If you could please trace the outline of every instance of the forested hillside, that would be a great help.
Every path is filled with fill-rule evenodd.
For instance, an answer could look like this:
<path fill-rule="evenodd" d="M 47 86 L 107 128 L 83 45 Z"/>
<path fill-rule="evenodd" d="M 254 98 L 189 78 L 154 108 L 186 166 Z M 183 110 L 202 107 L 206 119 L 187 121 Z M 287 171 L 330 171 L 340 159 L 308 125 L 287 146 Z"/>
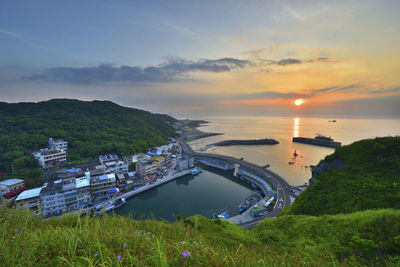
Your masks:
<path fill-rule="evenodd" d="M 292 205 L 283 211 L 283 214 L 299 214 L 314 215 L 348 213 L 369 209 L 392 208 L 400 209 L 400 137 L 384 137 L 374 139 L 358 141 L 350 145 L 339 148 L 332 154 L 326 157 L 317 167 L 326 166 L 337 161 L 344 162 L 344 167 L 333 169 L 328 168 L 321 175 L 315 175 L 316 183 L 308 187 L 306 191 L 299 196 Z"/>
<path fill-rule="evenodd" d="M 120 155 L 128 155 L 142 151 L 149 147 L 165 143 L 167 137 L 174 135 L 174 129 L 164 121 L 174 122 L 176 120 L 168 115 L 154 114 L 146 111 L 124 107 L 108 101 L 84 101 L 64 99 L 55 99 L 49 101 L 34 103 L 20 103 L 14 104 L 0 103 L 0 172 L 13 173 L 15 177 L 37 179 L 40 175 L 40 171 L 36 169 L 37 163 L 29 152 L 46 146 L 49 137 L 58 138 L 63 138 L 69 142 L 68 161 L 77 162 L 83 162 L 102 154 L 113 153 Z"/>

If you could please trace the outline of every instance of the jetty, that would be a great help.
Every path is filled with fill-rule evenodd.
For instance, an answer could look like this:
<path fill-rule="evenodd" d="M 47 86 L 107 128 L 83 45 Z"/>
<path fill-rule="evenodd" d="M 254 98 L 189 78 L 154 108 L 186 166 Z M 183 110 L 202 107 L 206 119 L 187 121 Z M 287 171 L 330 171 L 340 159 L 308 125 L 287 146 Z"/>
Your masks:
<path fill-rule="evenodd" d="M 308 144 L 320 146 L 329 147 L 334 148 L 341 147 L 341 142 L 335 142 L 332 138 L 323 136 L 322 135 L 318 135 L 314 138 L 298 137 L 293 137 L 292 141 L 294 142 Z"/>

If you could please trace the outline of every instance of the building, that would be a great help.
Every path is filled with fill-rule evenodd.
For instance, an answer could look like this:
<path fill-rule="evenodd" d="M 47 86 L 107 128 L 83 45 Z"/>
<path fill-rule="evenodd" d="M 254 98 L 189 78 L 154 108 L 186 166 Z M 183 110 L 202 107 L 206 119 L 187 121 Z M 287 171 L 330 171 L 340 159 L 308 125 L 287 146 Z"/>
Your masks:
<path fill-rule="evenodd" d="M 6 187 L 10 193 L 11 192 L 19 191 L 19 189 L 21 189 L 25 188 L 24 180 L 20 179 L 8 179 L 6 180 L 0 181 L 0 186 Z M 3 190 L 5 190 L 4 188 Z"/>
<path fill-rule="evenodd" d="M 67 151 L 68 149 L 68 142 L 62 139 L 57 139 L 49 138 L 48 145 L 52 150 L 62 150 Z"/>
<path fill-rule="evenodd" d="M 40 193 L 42 189 L 42 187 L 38 187 L 40 188 L 36 188 L 24 191 L 15 199 L 15 204 L 19 207 L 23 208 L 28 209 L 34 212 L 35 215 L 40 216 L 41 214 L 41 208 Z"/>
<path fill-rule="evenodd" d="M 90 186 L 91 196 L 93 201 L 97 201 L 103 199 L 105 199 L 111 196 L 115 193 L 116 185 L 116 178 L 114 173 L 106 173 L 98 175 L 93 175 L 91 172 L 90 179 Z"/>
<path fill-rule="evenodd" d="M 9 192 L 10 192 L 8 187 L 3 185 L 0 185 L 0 198 L 4 196 L 3 195 Z"/>
<path fill-rule="evenodd" d="M 108 154 L 110 155 L 103 155 L 99 156 L 99 160 L 100 164 L 103 164 L 107 162 L 117 161 L 119 160 L 118 156 L 113 154 Z"/>
<path fill-rule="evenodd" d="M 129 165 L 127 162 L 121 161 L 119 159 L 117 155 L 102 155 L 104 156 L 99 156 L 99 162 L 112 172 L 114 172 L 118 174 L 121 173 L 123 174 L 128 173 L 128 169 Z"/>
<path fill-rule="evenodd" d="M 266 209 L 263 205 L 255 205 L 255 207 L 253 207 L 250 211 L 250 215 L 253 217 L 260 217 L 264 215 L 267 211 L 267 207 Z"/>
<path fill-rule="evenodd" d="M 139 178 L 144 180 L 146 183 L 153 182 L 155 181 L 156 177 L 157 168 L 157 164 L 155 164 L 150 160 L 141 160 L 136 163 L 136 173 Z"/>
<path fill-rule="evenodd" d="M 157 169 L 160 170 L 166 166 L 166 162 L 165 157 L 161 156 L 157 156 L 152 158 L 153 163 L 157 165 Z"/>
<path fill-rule="evenodd" d="M 56 216 L 68 212 L 80 209 L 91 205 L 90 200 L 90 193 L 89 172 L 85 173 L 78 173 L 74 176 L 68 177 L 45 183 L 40 194 L 40 198 L 42 205 L 42 212 L 44 217 Z"/>
<path fill-rule="evenodd" d="M 124 174 L 128 173 L 128 167 L 129 167 L 128 163 L 122 162 L 124 161 L 117 161 L 119 160 L 115 161 L 105 162 L 104 164 L 108 170 L 109 169 L 112 172 L 114 172 L 118 174 Z"/>
<path fill-rule="evenodd" d="M 43 169 L 49 168 L 60 165 L 66 162 L 66 151 L 64 150 L 55 150 L 41 149 L 40 152 L 36 152 L 35 151 L 34 156 L 38 161 L 40 165 Z"/>

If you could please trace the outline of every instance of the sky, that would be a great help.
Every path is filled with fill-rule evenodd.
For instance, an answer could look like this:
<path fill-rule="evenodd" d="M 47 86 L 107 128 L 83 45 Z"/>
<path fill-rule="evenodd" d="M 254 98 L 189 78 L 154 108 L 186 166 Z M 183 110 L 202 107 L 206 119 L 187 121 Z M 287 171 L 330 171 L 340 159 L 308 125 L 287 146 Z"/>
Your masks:
<path fill-rule="evenodd" d="M 110 100 L 122 105 L 171 114 L 204 115 L 340 115 L 400 117 L 400 1 L 391 0 L 323 1 L 238 1 L 100 1 L 13 1 L 3 0 L 0 11 L 0 102 L 34 102 L 57 98 L 69 98 L 87 100 Z M 293 102 L 301 97 L 303 104 L 296 107 Z"/>

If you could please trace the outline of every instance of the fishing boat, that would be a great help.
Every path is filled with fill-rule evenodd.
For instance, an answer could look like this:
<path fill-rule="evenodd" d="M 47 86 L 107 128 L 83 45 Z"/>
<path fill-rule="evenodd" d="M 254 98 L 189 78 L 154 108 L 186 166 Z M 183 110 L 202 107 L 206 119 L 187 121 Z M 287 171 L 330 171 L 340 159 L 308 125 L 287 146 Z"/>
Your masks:
<path fill-rule="evenodd" d="M 121 199 L 117 199 L 114 203 L 114 208 L 112 209 L 116 209 L 118 208 L 127 202 L 126 201 L 124 198 L 119 198 Z"/>
<path fill-rule="evenodd" d="M 193 169 L 190 173 L 193 175 L 195 175 L 201 173 L 201 169 L 197 168 Z"/>
<path fill-rule="evenodd" d="M 225 209 L 221 212 L 214 213 L 213 216 L 214 219 L 225 219 L 229 218 L 229 213 L 228 215 L 229 209 L 225 208 L 227 209 Z"/>

